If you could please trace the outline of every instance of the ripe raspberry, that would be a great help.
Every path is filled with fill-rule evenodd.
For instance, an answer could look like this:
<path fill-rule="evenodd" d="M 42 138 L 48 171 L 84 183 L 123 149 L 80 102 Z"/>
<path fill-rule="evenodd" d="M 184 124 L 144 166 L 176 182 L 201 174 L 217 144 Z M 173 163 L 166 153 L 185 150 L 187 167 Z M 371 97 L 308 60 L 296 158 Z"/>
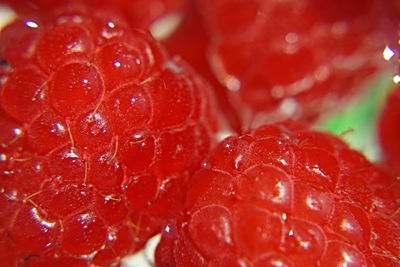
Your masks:
<path fill-rule="evenodd" d="M 292 121 L 288 121 L 259 127 L 240 136 L 229 137 L 222 141 L 189 181 L 186 202 L 187 214 L 181 218 L 166 225 L 161 241 L 156 251 L 157 266 L 399 266 L 400 246 L 400 182 L 370 162 L 361 154 L 351 149 L 339 139 L 327 133 L 315 131 Z"/>
<path fill-rule="evenodd" d="M 184 62 L 178 58 L 169 58 L 164 49 L 146 33 L 131 29 L 124 20 L 104 10 L 90 10 L 82 7 L 74 11 L 70 9 L 55 15 L 48 14 L 44 20 L 17 21 L 7 29 L 21 29 L 9 37 L 3 53 L 9 65 L 1 74 L 0 117 L 0 203 L 0 262 L 7 266 L 84 266 L 95 265 L 108 266 L 126 255 L 139 250 L 147 239 L 160 231 L 160 225 L 168 218 L 173 218 L 182 213 L 185 183 L 188 176 L 198 165 L 210 148 L 217 125 L 213 100 L 208 85 Z"/>
<path fill-rule="evenodd" d="M 314 120 L 328 111 L 338 107 L 338 101 L 344 102 L 358 93 L 364 82 L 382 67 L 381 52 L 386 44 L 378 30 L 383 14 L 376 11 L 384 2 L 374 0 L 362 1 L 327 1 L 309 0 L 305 1 L 231 0 L 197 0 L 207 32 L 210 37 L 207 46 L 207 59 L 215 75 L 227 90 L 231 98 L 232 105 L 240 115 L 245 128 L 255 120 L 254 124 L 285 118 Z"/>

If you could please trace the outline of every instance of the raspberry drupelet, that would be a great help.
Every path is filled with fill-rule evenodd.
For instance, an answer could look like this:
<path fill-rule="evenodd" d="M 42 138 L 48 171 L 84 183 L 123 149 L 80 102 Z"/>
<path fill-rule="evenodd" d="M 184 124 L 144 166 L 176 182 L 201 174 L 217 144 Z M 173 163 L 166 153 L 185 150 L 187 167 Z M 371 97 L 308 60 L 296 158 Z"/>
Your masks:
<path fill-rule="evenodd" d="M 160 231 L 160 226 L 167 218 L 175 218 L 182 214 L 185 183 L 189 175 L 203 159 L 212 144 L 218 125 L 214 101 L 208 84 L 178 57 L 170 58 L 164 49 L 147 33 L 133 29 L 121 18 L 105 10 L 74 6 L 61 11 L 56 9 L 40 19 L 18 20 L 3 30 L 2 55 L 8 63 L 1 71 L 0 142 L 0 262 L 6 266 L 80 266 L 117 264 L 121 258 L 142 248 L 147 239 Z"/>

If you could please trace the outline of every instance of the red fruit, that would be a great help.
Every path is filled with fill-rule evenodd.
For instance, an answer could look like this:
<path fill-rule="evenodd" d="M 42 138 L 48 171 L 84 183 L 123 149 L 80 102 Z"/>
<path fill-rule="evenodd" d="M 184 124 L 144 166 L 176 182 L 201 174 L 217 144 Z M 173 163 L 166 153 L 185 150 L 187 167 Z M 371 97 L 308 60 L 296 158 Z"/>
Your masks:
<path fill-rule="evenodd" d="M 374 23 L 379 24 L 379 18 L 373 20 L 375 1 L 354 1 L 350 3 L 346 1 L 326 1 L 322 3 L 312 0 L 299 2 L 295 1 L 201 1 L 205 18 L 214 37 L 209 46 L 210 51 L 209 62 L 217 77 L 231 92 L 237 103 L 243 103 L 240 110 L 250 109 L 254 113 L 261 112 L 278 113 L 280 118 L 289 117 L 305 119 L 312 119 L 331 108 L 337 106 L 337 101 L 354 94 L 364 80 L 377 70 L 383 61 L 379 58 L 381 50 L 385 44 L 376 40 L 369 42 L 367 38 L 374 38 Z M 292 103 L 290 109 L 287 103 Z M 239 23 L 240 31 L 236 28 Z M 276 109 L 282 107 L 281 111 Z"/>
<path fill-rule="evenodd" d="M 384 61 L 381 55 L 387 40 L 380 31 L 381 21 L 387 17 L 377 10 L 382 10 L 383 2 L 375 0 L 361 1 L 328 1 L 308 0 L 304 1 L 234 0 L 197 0 L 197 8 L 201 15 L 198 20 L 189 20 L 196 15 L 196 10 L 185 22 L 192 26 L 182 24 L 180 29 L 165 42 L 176 53 L 181 54 L 200 70 L 205 77 L 210 77 L 210 69 L 224 88 L 224 93 L 216 86 L 222 108 L 235 130 L 242 125 L 244 129 L 268 121 L 280 120 L 284 118 L 304 119 L 312 121 L 331 110 L 338 108 L 338 103 L 344 103 L 358 93 L 366 81 L 383 66 Z M 235 118 L 236 112 L 240 117 L 240 122 Z M 229 96 L 229 100 L 222 98 L 224 94 Z"/>
<path fill-rule="evenodd" d="M 165 220 L 179 216 L 183 213 L 184 186 L 188 176 L 201 162 L 211 146 L 217 127 L 215 108 L 209 86 L 184 62 L 178 58 L 170 58 L 159 44 L 146 33 L 139 30 L 131 30 L 123 20 L 108 12 L 82 8 L 70 9 L 62 13 L 50 13 L 42 20 L 34 20 L 38 27 L 31 28 L 18 20 L 12 29 L 23 29 L 3 42 L 5 59 L 10 66 L 2 72 L 0 100 L 0 172 L 0 257 L 7 265 L 30 266 L 47 265 L 116 265 L 121 258 L 140 249 L 148 238 L 159 232 Z M 11 48 L 20 40 L 22 44 L 17 52 Z M 5 256 L 11 250 L 15 253 Z"/>
<path fill-rule="evenodd" d="M 189 179 L 186 201 L 186 215 L 171 222 L 164 229 L 161 241 L 156 250 L 156 266 L 345 266 L 400 266 L 400 236 L 400 221 L 397 215 L 400 207 L 400 193 L 398 179 L 386 173 L 333 135 L 312 130 L 302 125 L 287 121 L 257 128 L 246 132 L 240 136 L 233 136 L 223 140 L 203 163 L 202 167 Z M 275 143 L 275 150 L 268 150 Z"/>

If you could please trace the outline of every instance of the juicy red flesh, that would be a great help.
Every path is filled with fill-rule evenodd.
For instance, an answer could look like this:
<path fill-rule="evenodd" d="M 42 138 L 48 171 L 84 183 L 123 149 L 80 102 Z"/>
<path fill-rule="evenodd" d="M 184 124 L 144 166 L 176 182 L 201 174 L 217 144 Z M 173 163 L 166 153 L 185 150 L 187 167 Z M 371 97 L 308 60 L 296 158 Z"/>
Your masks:
<path fill-rule="evenodd" d="M 10 66 L 1 76 L 0 113 L 0 203 L 0 260 L 7 266 L 41 266 L 45 265 L 80 266 L 117 264 L 121 258 L 142 248 L 147 239 L 159 232 L 165 220 L 183 214 L 183 189 L 188 176 L 205 156 L 213 142 L 213 135 L 217 129 L 215 108 L 209 86 L 183 60 L 169 57 L 161 46 L 145 32 L 131 29 L 121 18 L 105 11 L 94 11 L 80 7 L 60 13 L 49 13 L 42 19 L 34 19 L 39 28 L 30 28 L 18 19 L 10 29 L 23 29 L 3 41 L 5 58 Z M 19 55 L 11 49 L 16 42 L 20 47 Z"/>
<path fill-rule="evenodd" d="M 160 244 L 156 251 L 157 266 L 345 266 L 382 266 L 386 264 L 399 266 L 400 224 L 398 214 L 400 203 L 399 181 L 369 161 L 361 154 L 351 149 L 336 137 L 327 133 L 319 132 L 289 121 L 263 126 L 246 132 L 240 136 L 229 137 L 220 143 L 189 181 L 186 202 L 186 215 L 167 224 L 163 232 Z"/>

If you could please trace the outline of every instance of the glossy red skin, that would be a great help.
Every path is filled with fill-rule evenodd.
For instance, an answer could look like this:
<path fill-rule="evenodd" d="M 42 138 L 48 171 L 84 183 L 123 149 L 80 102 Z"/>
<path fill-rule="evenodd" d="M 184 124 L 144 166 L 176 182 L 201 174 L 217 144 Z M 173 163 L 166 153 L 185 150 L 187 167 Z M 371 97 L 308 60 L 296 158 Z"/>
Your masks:
<path fill-rule="evenodd" d="M 362 266 L 399 266 L 400 220 L 398 213 L 400 205 L 400 189 L 398 180 L 367 160 L 362 154 L 351 149 L 338 138 L 330 134 L 311 130 L 303 125 L 291 121 L 258 127 L 242 135 L 229 137 L 220 143 L 189 181 L 186 202 L 187 213 L 183 218 L 173 221 L 165 226 L 161 241 L 156 251 L 156 266 Z"/>
<path fill-rule="evenodd" d="M 81 8 L 51 17 L 49 13 L 44 20 L 34 20 L 40 27 L 31 29 L 18 20 L 12 29 L 23 29 L 5 40 L 3 53 L 9 65 L 2 73 L 0 101 L 0 175 L 0 260 L 7 266 L 80 266 L 117 264 L 121 258 L 142 248 L 147 239 L 159 232 L 165 220 L 178 217 L 183 213 L 184 188 L 188 176 L 199 164 L 209 150 L 218 127 L 215 103 L 209 85 L 182 60 L 169 57 L 163 48 L 147 33 L 133 29 L 121 18 L 105 11 Z M 14 44 L 18 44 L 19 51 L 13 51 Z"/>

